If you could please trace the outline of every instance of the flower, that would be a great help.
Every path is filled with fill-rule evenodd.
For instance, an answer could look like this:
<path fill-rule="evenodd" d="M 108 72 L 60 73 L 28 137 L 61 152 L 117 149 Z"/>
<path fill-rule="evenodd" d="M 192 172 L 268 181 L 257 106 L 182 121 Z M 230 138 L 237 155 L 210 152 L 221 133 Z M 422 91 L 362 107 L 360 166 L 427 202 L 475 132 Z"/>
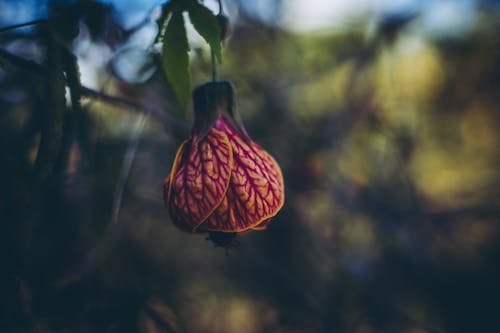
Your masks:
<path fill-rule="evenodd" d="M 174 225 L 185 231 L 193 233 L 207 232 L 212 233 L 238 233 L 248 231 L 265 229 L 284 204 L 284 183 L 279 165 L 270 154 L 250 139 L 234 107 L 234 91 L 232 85 L 226 81 L 208 82 L 196 88 L 193 93 L 195 119 L 193 128 L 189 137 L 179 148 L 169 176 L 165 180 L 163 193 L 165 202 Z"/>

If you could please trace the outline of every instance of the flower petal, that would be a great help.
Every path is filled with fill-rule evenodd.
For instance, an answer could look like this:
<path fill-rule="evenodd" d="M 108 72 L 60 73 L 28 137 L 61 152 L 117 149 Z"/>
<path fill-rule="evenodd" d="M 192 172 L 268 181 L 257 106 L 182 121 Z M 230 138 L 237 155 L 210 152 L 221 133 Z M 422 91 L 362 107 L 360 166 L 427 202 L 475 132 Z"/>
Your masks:
<path fill-rule="evenodd" d="M 280 168 L 274 159 L 264 150 L 254 142 L 245 140 L 233 127 L 223 120 L 216 125 L 227 134 L 232 148 L 234 161 L 230 184 L 224 199 L 207 221 L 202 228 L 210 231 L 239 232 L 251 229 L 274 216 L 282 208 L 284 201 L 284 184 Z"/>
<path fill-rule="evenodd" d="M 180 148 L 171 172 L 168 193 L 168 203 L 170 215 L 175 225 L 184 230 L 194 232 L 220 204 L 224 198 L 229 185 L 230 178 L 233 162 L 233 154 L 228 138 L 225 133 L 212 128 L 204 138 L 197 142 L 192 138 L 186 141 Z"/>
<path fill-rule="evenodd" d="M 259 224 L 252 228 L 252 230 L 265 230 L 271 221 L 272 219 L 270 218 L 266 220 L 265 220 Z"/>

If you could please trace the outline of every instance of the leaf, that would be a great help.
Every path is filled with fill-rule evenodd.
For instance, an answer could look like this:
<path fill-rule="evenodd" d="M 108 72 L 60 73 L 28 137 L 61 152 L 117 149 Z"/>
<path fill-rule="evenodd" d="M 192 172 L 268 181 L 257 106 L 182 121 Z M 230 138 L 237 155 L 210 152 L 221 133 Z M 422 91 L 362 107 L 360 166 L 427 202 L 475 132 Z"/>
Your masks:
<path fill-rule="evenodd" d="M 182 12 L 178 11 L 173 13 L 166 27 L 163 40 L 163 50 L 162 65 L 168 80 L 172 87 L 183 112 L 185 112 L 190 93 L 190 83 L 189 60 L 188 52 L 189 48 Z"/>
<path fill-rule="evenodd" d="M 220 39 L 221 33 L 221 29 L 217 19 L 215 15 L 206 7 L 198 3 L 194 3 L 189 9 L 189 16 L 191 21 L 193 25 L 197 31 L 206 41 L 210 46 L 220 64 L 222 62 L 221 45 Z"/>

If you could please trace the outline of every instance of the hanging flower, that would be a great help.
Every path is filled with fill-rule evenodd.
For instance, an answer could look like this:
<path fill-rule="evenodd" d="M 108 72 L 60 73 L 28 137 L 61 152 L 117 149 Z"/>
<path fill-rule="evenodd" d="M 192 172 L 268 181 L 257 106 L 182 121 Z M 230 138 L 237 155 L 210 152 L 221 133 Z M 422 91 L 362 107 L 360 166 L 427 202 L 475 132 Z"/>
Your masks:
<path fill-rule="evenodd" d="M 234 107 L 234 92 L 231 84 L 226 81 L 208 82 L 193 91 L 195 122 L 190 136 L 179 148 L 170 174 L 166 179 L 164 185 L 164 200 L 174 225 L 185 231 L 193 233 L 209 232 L 214 243 L 225 246 L 233 239 L 232 234 L 254 230 L 261 230 L 266 228 L 272 217 L 276 215 L 284 204 L 284 186 L 282 174 L 279 166 L 272 156 L 250 139 Z"/>

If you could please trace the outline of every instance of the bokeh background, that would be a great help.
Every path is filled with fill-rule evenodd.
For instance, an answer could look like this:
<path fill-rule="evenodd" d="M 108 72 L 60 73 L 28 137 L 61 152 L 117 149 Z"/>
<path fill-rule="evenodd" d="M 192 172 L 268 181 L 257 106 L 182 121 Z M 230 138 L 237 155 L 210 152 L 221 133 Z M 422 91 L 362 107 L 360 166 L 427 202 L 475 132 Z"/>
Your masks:
<path fill-rule="evenodd" d="M 4 1 L 0 2 L 0 27 L 59 15 L 79 29 L 60 31 L 58 42 L 77 57 L 83 86 L 116 98 L 110 100 L 85 91 L 77 117 L 68 109 L 64 114 L 71 126 L 64 127 L 63 158 L 57 161 L 50 176 L 40 177 L 38 156 L 51 114 L 50 75 L 8 57 L 14 55 L 44 66 L 50 64 L 43 27 L 33 26 L 0 32 L 0 260 L 0 323 L 2 332 L 242 332 L 348 332 L 357 333 L 500 332 L 500 167 L 500 2 L 491 0 L 305 1 L 225 0 L 224 10 L 231 20 L 231 36 L 225 41 L 220 76 L 235 83 L 238 106 L 251 137 L 275 156 L 283 170 L 286 187 L 286 205 L 266 230 L 239 236 L 241 245 L 228 253 L 205 240 L 205 235 L 189 235 L 172 227 L 161 197 L 163 178 L 168 174 L 178 145 L 187 136 L 193 116 L 177 111 L 170 88 L 158 63 L 157 20 L 162 1 L 146 0 L 112 1 Z M 210 52 L 199 35 L 189 26 L 192 85 L 199 85 L 210 79 Z M 205 4 L 217 12 L 217 2 L 206 0 Z"/>

